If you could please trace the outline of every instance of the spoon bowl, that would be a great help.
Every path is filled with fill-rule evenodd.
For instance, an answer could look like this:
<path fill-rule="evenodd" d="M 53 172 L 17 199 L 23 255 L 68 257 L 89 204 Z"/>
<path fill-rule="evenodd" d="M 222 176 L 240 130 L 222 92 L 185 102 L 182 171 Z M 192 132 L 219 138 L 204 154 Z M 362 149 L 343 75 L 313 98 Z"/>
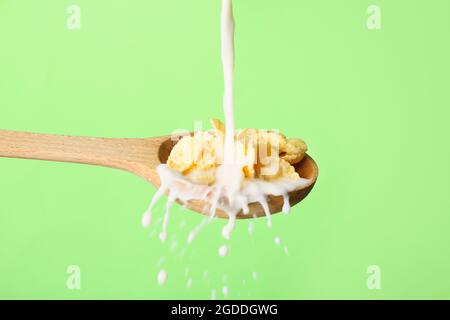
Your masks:
<path fill-rule="evenodd" d="M 309 180 L 309 182 L 301 188 L 295 190 L 289 193 L 290 206 L 294 206 L 307 196 L 313 188 L 318 176 L 318 168 L 316 163 L 309 155 L 305 155 L 305 157 L 298 163 L 294 165 L 295 169 L 301 177 Z M 258 203 L 254 202 L 249 204 L 249 213 L 245 214 L 241 211 L 236 217 L 240 219 L 246 219 L 260 217 L 265 217 L 265 213 L 262 206 Z M 160 163 L 165 164 L 166 163 L 170 153 L 177 141 L 169 138 L 161 143 L 158 153 Z M 188 209 L 206 215 L 210 215 L 209 203 L 201 200 L 190 200 L 185 205 Z M 282 211 L 284 200 L 282 196 L 275 196 L 269 195 L 267 199 L 268 204 L 271 214 L 278 213 Z M 216 209 L 216 217 L 228 219 L 228 214 L 220 209 Z"/>
<path fill-rule="evenodd" d="M 0 157 L 69 162 L 102 166 L 114 168 L 130 172 L 145 179 L 156 187 L 160 187 L 161 182 L 156 169 L 161 164 L 165 164 L 177 140 L 170 136 L 166 136 L 150 138 L 100 138 L 42 134 L 23 132 L 0 130 Z M 318 176 L 318 167 L 312 158 L 306 155 L 303 160 L 294 166 L 301 177 L 310 180 L 306 185 L 289 193 L 291 207 L 306 197 L 312 189 Z M 265 215 L 263 209 L 259 203 L 250 203 L 248 214 L 239 213 L 236 218 L 253 218 Z M 192 200 L 185 204 L 187 208 L 202 214 L 207 214 L 209 204 L 204 201 Z M 284 199 L 280 196 L 268 196 L 269 211 L 273 214 L 281 211 Z M 216 216 L 222 218 L 228 218 L 228 214 L 217 208 Z"/>

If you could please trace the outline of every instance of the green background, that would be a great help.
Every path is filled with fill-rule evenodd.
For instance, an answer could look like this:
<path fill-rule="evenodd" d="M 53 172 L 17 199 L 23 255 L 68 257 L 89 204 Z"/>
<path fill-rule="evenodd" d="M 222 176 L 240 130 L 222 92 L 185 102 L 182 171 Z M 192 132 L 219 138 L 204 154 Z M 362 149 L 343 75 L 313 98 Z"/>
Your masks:
<path fill-rule="evenodd" d="M 201 216 L 175 206 L 171 219 L 169 241 L 163 246 L 156 235 L 160 224 L 146 231 L 139 223 L 155 189 L 132 174 L 106 168 L 28 160 L 0 159 L 0 298 L 209 298 L 212 287 L 220 291 L 225 275 L 231 298 L 359 298 L 363 299 L 398 298 L 450 298 L 450 227 L 449 166 L 450 46 L 448 41 L 450 2 L 446 0 L 421 1 L 305 0 L 268 1 L 236 0 L 236 123 L 238 128 L 251 127 L 282 130 L 286 135 L 304 138 L 320 168 L 319 180 L 310 196 L 292 210 L 292 215 L 274 215 L 274 228 L 268 231 L 264 219 L 256 220 L 252 238 L 247 231 L 249 221 L 239 221 L 232 238 L 230 256 L 221 259 L 216 250 L 224 242 L 219 231 L 226 221 L 214 221 L 180 257 L 189 230 L 201 221 Z M 220 0 L 109 1 L 101 0 L 49 1 L 0 0 L 0 128 L 46 133 L 114 137 L 150 137 L 169 133 L 178 128 L 193 130 L 195 120 L 206 123 L 210 117 L 222 117 L 222 72 L 220 60 Z M 377 3 L 382 9 L 382 30 L 367 30 L 367 6 Z M 72 3 L 81 7 L 81 30 L 66 29 L 66 7 Z M 81 290 L 68 290 L 66 269 L 72 264 L 81 267 Z M 366 284 L 370 264 L 381 268 L 381 290 L 369 290 Z M 163 288 L 156 284 L 156 274 L 162 266 L 169 272 L 169 280 Z M 155 216 L 163 216 L 165 199 L 156 207 Z M 282 246 L 275 246 L 273 238 L 282 237 Z M 187 277 L 192 277 L 192 288 L 186 288 Z M 250 275 L 253 271 L 259 272 L 256 282 Z M 170 244 L 177 241 L 178 246 L 173 253 Z M 282 252 L 285 244 L 289 249 L 289 257 Z"/>

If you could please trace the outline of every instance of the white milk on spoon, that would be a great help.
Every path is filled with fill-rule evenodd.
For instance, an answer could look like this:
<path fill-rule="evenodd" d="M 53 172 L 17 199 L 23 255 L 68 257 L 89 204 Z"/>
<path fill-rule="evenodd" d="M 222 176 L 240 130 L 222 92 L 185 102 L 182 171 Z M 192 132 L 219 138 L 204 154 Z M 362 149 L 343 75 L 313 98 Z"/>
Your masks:
<path fill-rule="evenodd" d="M 283 212 L 289 212 L 290 208 L 288 193 L 307 184 L 310 180 L 304 179 L 296 179 L 282 178 L 270 182 L 258 179 L 244 180 L 241 163 L 235 143 L 233 83 L 234 65 L 234 22 L 232 8 L 232 0 L 222 0 L 221 29 L 222 60 L 224 75 L 224 92 L 223 105 L 225 120 L 225 132 L 224 163 L 216 168 L 216 182 L 210 186 L 194 184 L 186 177 L 162 164 L 157 169 L 161 182 L 161 186 L 154 196 L 148 209 L 141 220 L 145 228 L 150 225 L 152 216 L 152 209 L 160 197 L 165 194 L 169 195 L 160 238 L 164 242 L 167 237 L 167 232 L 171 207 L 176 200 L 186 205 L 190 200 L 202 200 L 210 202 L 209 217 L 189 234 L 188 243 L 192 242 L 197 234 L 205 224 L 209 223 L 215 216 L 216 209 L 220 209 L 227 213 L 229 221 L 222 231 L 224 238 L 229 239 L 235 224 L 237 214 L 241 211 L 245 214 L 249 213 L 248 203 L 259 202 L 263 208 L 268 220 L 268 226 L 271 227 L 271 215 L 267 201 L 267 195 L 282 196 L 284 200 Z M 220 255 L 226 255 L 228 251 L 224 245 L 219 252 Z"/>

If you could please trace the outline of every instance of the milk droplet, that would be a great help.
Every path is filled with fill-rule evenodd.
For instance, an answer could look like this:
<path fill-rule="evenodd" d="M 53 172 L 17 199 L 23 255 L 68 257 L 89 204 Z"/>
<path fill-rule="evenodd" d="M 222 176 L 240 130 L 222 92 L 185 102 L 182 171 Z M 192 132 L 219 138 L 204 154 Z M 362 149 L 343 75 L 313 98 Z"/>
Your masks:
<path fill-rule="evenodd" d="M 257 272 L 252 272 L 252 278 L 255 280 L 257 280 L 257 275 L 258 277 Z"/>
<path fill-rule="evenodd" d="M 190 278 L 187 280 L 187 284 L 186 285 L 189 290 L 192 286 L 192 278 Z"/>
<path fill-rule="evenodd" d="M 274 241 L 276 245 L 280 245 L 281 243 L 281 241 L 280 236 L 279 238 L 278 236 L 274 238 Z"/>
<path fill-rule="evenodd" d="M 191 231 L 190 232 L 188 236 L 187 243 L 190 244 L 193 242 L 199 233 L 207 223 L 211 220 L 213 216 L 210 215 L 209 219 L 207 218 L 203 219 L 200 224 L 199 224 Z M 215 214 L 215 211 L 214 212 Z"/>
<path fill-rule="evenodd" d="M 286 255 L 289 255 L 288 247 L 284 247 L 284 251 Z"/>
<path fill-rule="evenodd" d="M 231 232 L 233 231 L 235 225 L 236 219 L 236 215 L 229 215 L 229 219 L 227 225 L 223 227 L 222 232 L 223 237 L 228 240 L 230 239 Z"/>
<path fill-rule="evenodd" d="M 210 299 L 212 300 L 216 300 L 216 290 L 214 289 L 211 290 L 211 295 Z"/>
<path fill-rule="evenodd" d="M 258 201 L 263 208 L 267 219 L 267 224 L 268 228 L 271 228 L 272 226 L 272 219 L 270 211 L 267 200 L 264 196 L 263 196 L 259 198 Z"/>
<path fill-rule="evenodd" d="M 195 238 L 196 235 L 195 232 L 191 231 L 188 236 L 188 238 L 187 243 L 190 244 L 192 243 Z"/>
<path fill-rule="evenodd" d="M 163 269 L 161 270 L 160 270 L 157 277 L 157 281 L 160 286 L 164 285 L 166 283 L 168 275 L 166 271 Z"/>
<path fill-rule="evenodd" d="M 282 211 L 284 214 L 288 214 L 290 212 L 290 208 L 289 197 L 287 194 L 284 194 L 283 197 L 284 201 L 282 209 Z"/>
<path fill-rule="evenodd" d="M 151 212 L 145 212 L 142 218 L 142 224 L 144 228 L 147 228 L 151 223 L 151 219 L 152 217 Z"/>
<path fill-rule="evenodd" d="M 223 257 L 228 255 L 229 249 L 230 248 L 226 245 L 222 245 L 219 249 L 219 255 Z"/>
<path fill-rule="evenodd" d="M 225 297 L 229 294 L 229 290 L 227 286 L 225 286 L 222 288 L 222 292 Z"/>
<path fill-rule="evenodd" d="M 165 213 L 163 222 L 162 231 L 160 234 L 160 241 L 164 243 L 167 237 L 167 231 L 170 215 L 170 211 L 172 206 L 174 202 L 177 197 L 177 193 L 172 190 L 171 190 L 169 194 L 169 198 L 166 204 L 166 213 Z"/>
<path fill-rule="evenodd" d="M 148 208 L 144 214 L 141 221 L 144 228 L 149 226 L 151 222 L 152 218 L 152 210 L 158 200 L 167 190 L 167 188 L 161 186 L 152 199 L 150 204 Z"/>

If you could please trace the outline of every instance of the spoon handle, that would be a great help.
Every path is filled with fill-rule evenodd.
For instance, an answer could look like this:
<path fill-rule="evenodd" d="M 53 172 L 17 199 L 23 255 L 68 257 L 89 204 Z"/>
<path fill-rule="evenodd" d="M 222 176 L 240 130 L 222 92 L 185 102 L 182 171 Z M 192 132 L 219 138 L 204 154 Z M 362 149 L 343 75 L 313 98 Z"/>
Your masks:
<path fill-rule="evenodd" d="M 146 174 L 158 164 L 157 154 L 158 138 L 152 139 L 103 138 L 82 137 L 42 134 L 23 132 L 0 130 L 0 157 L 32 159 L 79 163 L 97 165 L 111 167 L 129 171 L 142 176 Z"/>

